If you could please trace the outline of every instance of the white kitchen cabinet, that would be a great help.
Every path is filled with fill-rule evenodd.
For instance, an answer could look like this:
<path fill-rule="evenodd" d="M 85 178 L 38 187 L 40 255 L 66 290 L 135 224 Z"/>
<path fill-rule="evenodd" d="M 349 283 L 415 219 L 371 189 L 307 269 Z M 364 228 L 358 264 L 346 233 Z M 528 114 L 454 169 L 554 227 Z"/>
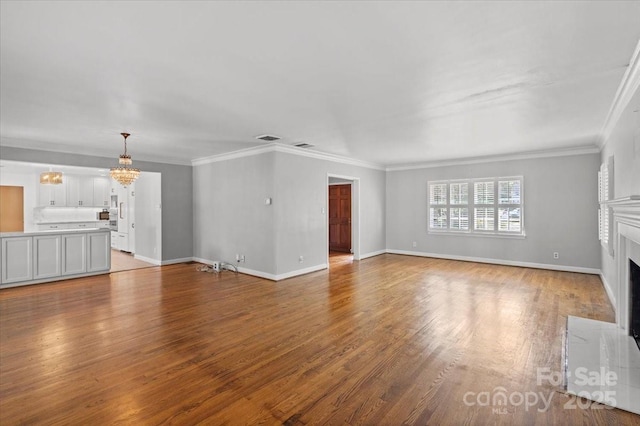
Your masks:
<path fill-rule="evenodd" d="M 87 233 L 87 272 L 105 271 L 110 269 L 111 262 L 110 253 L 111 255 L 110 246 L 110 234 L 106 232 L 101 232 L 97 233 Z"/>
<path fill-rule="evenodd" d="M 96 228 L 96 222 L 79 222 L 77 223 L 73 223 L 71 227 L 73 229 L 85 229 Z"/>
<path fill-rule="evenodd" d="M 95 222 L 95 228 L 103 229 L 107 229 L 111 226 L 110 225 L 109 221 L 105 221 L 99 221 Z"/>
<path fill-rule="evenodd" d="M 38 185 L 38 206 L 46 207 L 49 206 L 66 206 L 66 180 L 69 178 L 64 174 L 62 184 L 40 184 L 38 179 L 37 187 Z"/>
<path fill-rule="evenodd" d="M 41 279 L 61 276 L 61 236 L 57 234 L 55 235 L 39 235 L 33 237 L 33 279 Z"/>
<path fill-rule="evenodd" d="M 94 205 L 93 196 L 93 179 L 91 176 L 75 175 L 67 175 L 65 176 L 67 188 L 67 206 L 72 207 L 91 207 Z"/>
<path fill-rule="evenodd" d="M 118 249 L 117 250 L 129 252 L 129 235 L 126 233 L 119 232 L 115 232 L 115 242 L 116 243 L 112 244 L 113 248 Z"/>
<path fill-rule="evenodd" d="M 32 257 L 32 252 L 33 238 L 30 236 L 24 236 L 20 237 L 14 237 L 2 238 L 2 258 L 1 262 L 2 270 L 0 275 L 2 284 L 6 284 L 15 282 L 31 280 L 33 278 Z"/>
<path fill-rule="evenodd" d="M 128 233 L 129 227 L 129 191 L 131 190 L 131 186 L 127 187 L 124 187 L 118 184 L 117 191 L 118 231 L 118 232 L 123 233 Z"/>
<path fill-rule="evenodd" d="M 109 239 L 111 240 L 110 244 L 112 249 L 118 249 L 118 241 L 117 234 L 119 234 L 115 231 L 111 231 L 110 234 L 111 238 Z"/>
<path fill-rule="evenodd" d="M 95 207 L 109 208 L 110 204 L 111 188 L 111 183 L 109 178 L 105 177 L 97 177 L 93 179 L 93 203 Z"/>
<path fill-rule="evenodd" d="M 58 232 L 52 231 L 30 233 L 23 236 L 9 236 L 1 238 L 0 251 L 0 281 L 1 287 L 11 287 L 64 279 L 71 276 L 81 276 L 96 275 L 109 272 L 111 260 L 110 241 L 110 232 L 96 230 L 85 232 L 70 230 L 62 230 Z"/>
<path fill-rule="evenodd" d="M 47 224 L 38 224 L 37 226 L 37 230 L 41 231 L 48 230 L 55 230 L 70 229 L 70 225 L 69 224 L 57 223 L 49 223 Z"/>
<path fill-rule="evenodd" d="M 79 234 L 74 234 L 62 235 L 61 247 L 62 249 L 62 275 L 69 275 L 85 273 L 87 269 L 86 252 L 86 244 L 87 234 L 83 233 Z"/>

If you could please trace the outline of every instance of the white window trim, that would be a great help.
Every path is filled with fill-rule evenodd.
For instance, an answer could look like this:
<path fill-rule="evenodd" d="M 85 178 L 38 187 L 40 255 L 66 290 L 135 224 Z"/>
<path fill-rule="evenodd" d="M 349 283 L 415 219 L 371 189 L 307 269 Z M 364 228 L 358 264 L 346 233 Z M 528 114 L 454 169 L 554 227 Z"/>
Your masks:
<path fill-rule="evenodd" d="M 436 180 L 427 182 L 427 234 L 440 235 L 510 238 L 522 239 L 526 238 L 524 204 L 525 199 L 524 190 L 524 176 L 501 176 L 499 177 L 473 178 L 469 179 Z M 447 208 L 447 222 L 450 223 L 450 215 L 449 213 L 451 208 L 468 208 L 469 230 L 431 228 L 430 208 L 437 207 Z M 499 216 L 498 212 L 501 207 L 505 208 L 520 207 L 520 215 L 521 231 L 499 231 Z M 499 181 L 504 181 L 507 180 L 520 180 L 520 204 L 499 204 Z M 474 229 L 475 223 L 475 207 L 487 206 L 494 209 L 494 230 L 478 230 Z M 494 203 L 490 205 L 475 205 L 475 183 L 493 181 L 494 183 Z M 468 200 L 468 204 L 451 204 L 450 184 L 458 184 L 461 183 L 468 183 L 468 190 L 467 194 Z M 430 204 L 431 188 L 433 184 L 447 184 L 447 204 L 434 205 Z"/>
<path fill-rule="evenodd" d="M 611 155 L 605 163 L 601 164 L 598 174 L 598 199 L 599 203 L 598 216 L 598 237 L 602 245 L 606 250 L 610 256 L 614 257 L 613 224 L 613 213 L 608 203 L 614 198 L 614 159 Z"/>

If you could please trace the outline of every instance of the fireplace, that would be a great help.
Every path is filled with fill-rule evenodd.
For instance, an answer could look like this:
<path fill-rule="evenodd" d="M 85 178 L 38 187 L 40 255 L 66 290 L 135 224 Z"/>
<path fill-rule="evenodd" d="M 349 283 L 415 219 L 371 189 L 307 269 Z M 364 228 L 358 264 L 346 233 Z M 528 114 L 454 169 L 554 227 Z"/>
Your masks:
<path fill-rule="evenodd" d="M 633 260 L 629 259 L 630 297 L 631 297 L 630 308 L 631 309 L 630 316 L 630 335 L 634 338 L 640 350 L 640 267 Z"/>
<path fill-rule="evenodd" d="M 640 342 L 638 338 L 640 328 L 640 196 L 633 196 L 606 202 L 612 211 L 612 250 L 608 254 L 613 257 L 614 269 L 609 269 L 610 283 L 604 282 L 607 292 L 615 310 L 616 322 L 612 323 L 570 316 L 567 322 L 565 369 L 565 380 L 567 392 L 610 405 L 640 415 Z M 585 382 L 577 372 L 589 371 L 600 378 L 610 374 L 616 378 L 605 383 L 600 381 Z M 609 395 L 613 398 L 608 401 L 602 399 L 602 395 Z"/>

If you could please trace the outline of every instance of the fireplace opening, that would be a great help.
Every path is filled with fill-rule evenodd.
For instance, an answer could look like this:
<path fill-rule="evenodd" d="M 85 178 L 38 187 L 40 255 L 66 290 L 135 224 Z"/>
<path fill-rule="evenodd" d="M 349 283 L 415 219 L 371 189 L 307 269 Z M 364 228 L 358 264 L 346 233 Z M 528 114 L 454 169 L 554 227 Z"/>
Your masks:
<path fill-rule="evenodd" d="M 629 259 L 629 271 L 631 292 L 631 310 L 630 333 L 634 338 L 640 350 L 640 267 L 633 260 Z"/>

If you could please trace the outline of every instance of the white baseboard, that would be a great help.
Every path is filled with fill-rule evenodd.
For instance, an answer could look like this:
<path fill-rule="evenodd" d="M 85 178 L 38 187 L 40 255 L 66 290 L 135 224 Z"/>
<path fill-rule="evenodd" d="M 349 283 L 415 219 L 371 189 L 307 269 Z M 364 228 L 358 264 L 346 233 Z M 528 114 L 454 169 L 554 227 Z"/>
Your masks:
<path fill-rule="evenodd" d="M 386 252 L 392 254 L 396 254 L 435 258 L 466 261 L 482 263 L 495 264 L 509 266 L 514 266 L 541 269 L 554 270 L 568 272 L 574 272 L 598 275 L 600 271 L 599 269 L 562 265 L 544 264 L 528 262 L 506 260 L 475 257 L 452 255 L 411 251 L 386 249 Z"/>
<path fill-rule="evenodd" d="M 275 280 L 276 281 L 282 280 L 293 277 L 310 273 L 329 268 L 327 264 L 321 264 L 313 266 L 306 268 L 292 271 L 282 274 L 276 275 Z"/>
<path fill-rule="evenodd" d="M 239 273 L 241 273 L 254 276 L 271 280 L 276 281 L 276 275 L 272 274 L 261 271 L 254 270 L 246 268 L 240 266 L 236 266 Z M 211 266 L 214 261 L 210 259 L 206 259 L 197 257 L 194 257 L 190 260 Z M 224 262 L 227 263 L 229 262 Z"/>
<path fill-rule="evenodd" d="M 238 272 L 249 275 L 274 281 L 278 281 L 297 276 L 306 274 L 320 270 L 327 269 L 327 263 L 314 266 L 285 273 L 277 275 L 265 272 L 238 266 Z M 190 260 L 212 266 L 213 260 L 194 257 Z"/>
<path fill-rule="evenodd" d="M 191 257 L 186 257 L 188 258 L 183 258 L 173 259 L 161 261 L 160 265 L 165 266 L 163 265 L 168 265 L 180 263 L 185 263 L 190 262 L 195 260 L 195 258 Z M 140 259 L 143 260 L 148 261 L 143 258 Z"/>
<path fill-rule="evenodd" d="M 159 266 L 163 264 L 162 261 L 155 259 L 145 257 L 140 255 L 134 254 L 134 258 L 145 262 L 150 263 L 154 265 Z M 176 262 L 179 263 L 181 262 Z"/>
<path fill-rule="evenodd" d="M 385 249 L 381 250 L 380 250 L 360 255 L 360 259 L 358 260 L 362 260 L 367 258 L 376 256 L 387 253 L 388 251 Z"/>
<path fill-rule="evenodd" d="M 191 260 L 192 261 L 204 264 L 211 265 L 212 265 L 213 261 L 211 260 L 206 259 L 197 257 L 192 257 Z"/>
<path fill-rule="evenodd" d="M 238 267 L 238 272 L 241 273 L 266 279 L 274 281 L 277 281 L 277 277 L 273 274 L 242 267 Z"/>
<path fill-rule="evenodd" d="M 602 282 L 607 295 L 615 313 L 617 314 L 616 309 L 617 304 L 616 303 L 616 299 L 613 294 L 612 290 L 603 273 L 600 271 L 599 275 Z"/>

